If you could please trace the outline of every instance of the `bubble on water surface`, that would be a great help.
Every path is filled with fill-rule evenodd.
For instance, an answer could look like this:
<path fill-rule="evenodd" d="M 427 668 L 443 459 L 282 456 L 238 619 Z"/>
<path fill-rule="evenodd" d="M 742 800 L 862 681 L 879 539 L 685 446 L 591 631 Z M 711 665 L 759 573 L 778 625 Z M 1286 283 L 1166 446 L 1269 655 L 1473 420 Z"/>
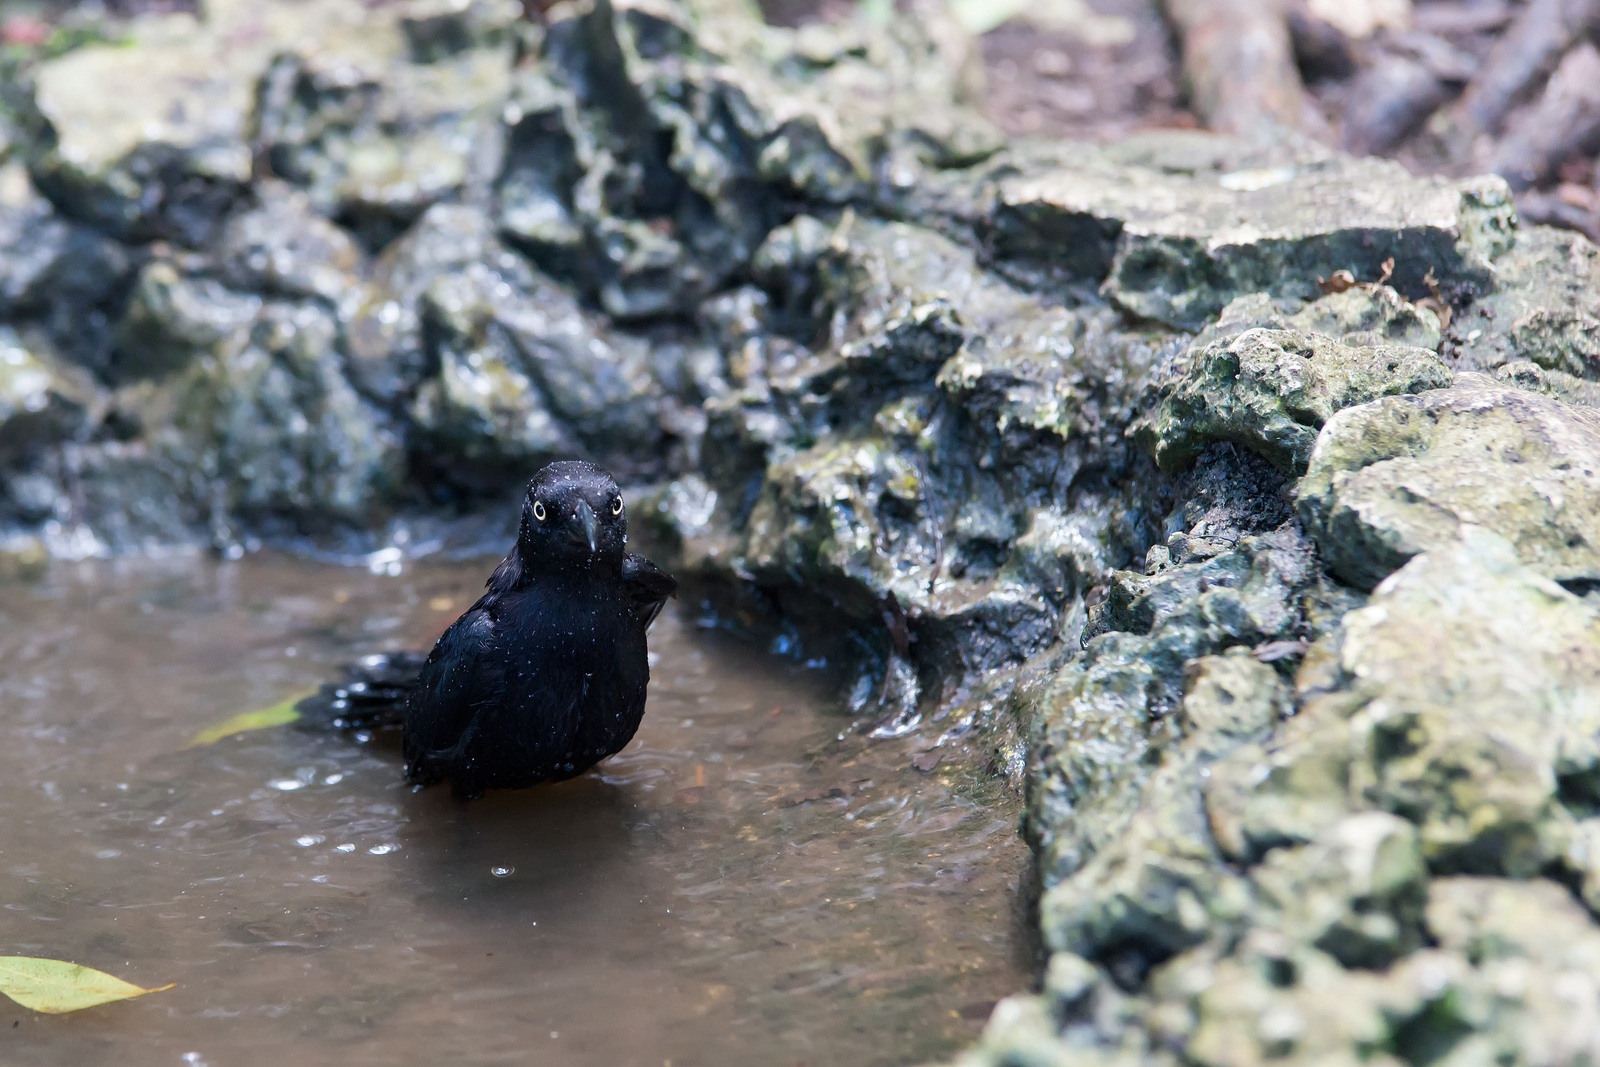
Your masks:
<path fill-rule="evenodd" d="M 373 846 L 368 849 L 369 854 L 376 855 L 383 855 L 398 851 L 399 847 L 397 844 L 386 843 Z"/>
<path fill-rule="evenodd" d="M 354 851 L 357 846 L 353 843 L 345 843 L 335 846 L 334 850 L 344 853 L 349 853 Z"/>
<path fill-rule="evenodd" d="M 491 868 L 491 874 L 497 877 L 505 877 L 509 876 L 515 872 L 515 868 L 511 866 L 496 866 Z"/>
<path fill-rule="evenodd" d="M 306 783 L 296 779 L 279 779 L 268 782 L 270 787 L 281 791 L 292 791 L 300 789 L 304 787 Z"/>
<path fill-rule="evenodd" d="M 321 835 L 304 835 L 296 838 L 296 845 L 303 847 L 308 847 L 322 843 L 326 838 Z"/>

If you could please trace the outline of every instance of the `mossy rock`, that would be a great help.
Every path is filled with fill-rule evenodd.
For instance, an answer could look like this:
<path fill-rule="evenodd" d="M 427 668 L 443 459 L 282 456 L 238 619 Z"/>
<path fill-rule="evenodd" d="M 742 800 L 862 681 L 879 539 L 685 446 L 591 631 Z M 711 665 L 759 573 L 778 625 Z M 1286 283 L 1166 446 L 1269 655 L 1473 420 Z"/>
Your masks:
<path fill-rule="evenodd" d="M 1339 410 L 1387 395 L 1413 393 L 1449 386 L 1452 374 L 1436 356 L 1426 350 L 1393 346 L 1349 347 L 1317 334 L 1257 329 L 1192 350 L 1156 386 L 1154 412 L 1134 424 L 1132 432 L 1162 468 L 1172 470 L 1192 460 L 1211 441 L 1229 441 L 1258 452 L 1280 469 L 1297 474 L 1305 469 L 1321 426 Z"/>

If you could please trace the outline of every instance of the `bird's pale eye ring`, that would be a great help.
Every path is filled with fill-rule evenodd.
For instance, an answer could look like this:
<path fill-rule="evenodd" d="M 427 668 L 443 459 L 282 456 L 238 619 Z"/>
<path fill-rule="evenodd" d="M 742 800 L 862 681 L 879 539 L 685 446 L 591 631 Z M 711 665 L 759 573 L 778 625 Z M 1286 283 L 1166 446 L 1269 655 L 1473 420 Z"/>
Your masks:
<path fill-rule="evenodd" d="M 621 515 L 623 508 L 623 500 L 619 497 L 612 502 L 611 513 L 614 515 Z"/>
<path fill-rule="evenodd" d="M 546 509 L 541 501 L 535 501 L 533 507 L 533 512 L 536 519 L 541 522 L 545 521 L 547 517 Z"/>

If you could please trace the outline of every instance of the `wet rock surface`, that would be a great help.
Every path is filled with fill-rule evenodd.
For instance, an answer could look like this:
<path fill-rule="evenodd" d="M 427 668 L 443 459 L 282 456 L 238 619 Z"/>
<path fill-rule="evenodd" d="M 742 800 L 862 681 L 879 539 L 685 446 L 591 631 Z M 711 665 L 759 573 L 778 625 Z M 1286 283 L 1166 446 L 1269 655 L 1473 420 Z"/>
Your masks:
<path fill-rule="evenodd" d="M 1005 143 L 968 108 L 967 45 L 934 17 L 880 35 L 847 26 L 772 29 L 736 9 L 602 1 L 553 9 L 544 25 L 482 0 L 466 5 L 222 4 L 128 26 L 124 44 L 92 44 L 37 64 L 0 202 L 0 581 L 27 579 L 49 558 L 206 546 L 237 555 L 263 538 L 413 552 L 406 526 L 492 502 L 553 456 L 590 456 L 628 480 L 636 519 L 704 594 L 706 621 L 765 633 L 777 652 L 840 664 L 851 728 L 877 738 L 923 733 L 929 768 L 949 740 L 974 739 L 1029 804 L 1024 830 L 1040 861 L 1043 992 L 1002 1002 L 968 1063 L 1581 1060 L 1600 976 L 1600 747 L 1595 478 L 1600 463 L 1598 254 L 1582 237 L 1517 225 L 1502 182 L 1417 180 L 1386 164 L 1175 130 L 1105 147 Z"/>
<path fill-rule="evenodd" d="M 1596 480 L 1600 475 L 1600 420 L 1592 410 L 1495 384 L 1479 375 L 1462 375 L 1452 388 L 1377 401 L 1338 413 L 1319 437 L 1299 494 L 1299 512 L 1335 573 L 1356 586 L 1371 587 L 1417 552 L 1455 542 L 1464 525 L 1494 529 L 1513 543 L 1524 562 L 1549 577 L 1570 581 L 1593 580 L 1600 568 L 1595 552 Z"/>
<path fill-rule="evenodd" d="M 1390 258 L 1396 282 L 1407 290 L 1420 288 L 1429 269 L 1463 284 L 1486 284 L 1492 259 L 1506 250 L 1513 211 L 1503 185 L 1492 179 L 1456 183 L 1414 178 L 1394 163 L 1337 158 L 1296 160 L 1275 166 L 1211 173 L 1149 168 L 1134 171 L 1058 169 L 1006 179 L 997 195 L 996 226 L 1005 246 L 1100 280 L 1111 299 L 1130 313 L 1191 330 L 1205 326 L 1233 297 L 1260 291 L 1305 299 L 1317 295 L 1316 281 L 1341 269 L 1372 278 Z"/>
<path fill-rule="evenodd" d="M 1431 350 L 1386 345 L 1352 348 L 1316 334 L 1274 330 L 1254 330 L 1192 350 L 1157 388 L 1155 411 L 1136 426 L 1136 437 L 1151 451 L 1161 467 L 1171 469 L 1191 462 L 1208 441 L 1230 441 L 1258 452 L 1275 465 L 1296 472 L 1304 470 L 1321 427 L 1337 410 L 1385 395 L 1414 393 L 1448 386 L 1451 373 Z"/>

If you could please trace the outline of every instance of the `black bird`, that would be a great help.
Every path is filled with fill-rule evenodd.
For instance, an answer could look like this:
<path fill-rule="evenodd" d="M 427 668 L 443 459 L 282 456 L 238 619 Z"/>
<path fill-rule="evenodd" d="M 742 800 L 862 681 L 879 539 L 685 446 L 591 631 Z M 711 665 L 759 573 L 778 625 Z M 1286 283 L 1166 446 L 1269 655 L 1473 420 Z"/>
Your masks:
<path fill-rule="evenodd" d="M 328 705 L 342 726 L 377 720 L 404 695 L 403 744 L 408 780 L 424 786 L 448 779 L 456 796 L 477 797 L 489 788 L 519 788 L 574 777 L 628 744 L 642 719 L 649 676 L 645 631 L 677 588 L 677 581 L 642 556 L 626 552 L 626 506 L 612 476 L 592 463 L 570 461 L 548 464 L 527 486 L 517 544 L 487 581 L 487 592 L 442 635 L 412 681 L 413 658 L 371 657 L 358 666 L 358 680 L 311 698 L 301 708 Z"/>

